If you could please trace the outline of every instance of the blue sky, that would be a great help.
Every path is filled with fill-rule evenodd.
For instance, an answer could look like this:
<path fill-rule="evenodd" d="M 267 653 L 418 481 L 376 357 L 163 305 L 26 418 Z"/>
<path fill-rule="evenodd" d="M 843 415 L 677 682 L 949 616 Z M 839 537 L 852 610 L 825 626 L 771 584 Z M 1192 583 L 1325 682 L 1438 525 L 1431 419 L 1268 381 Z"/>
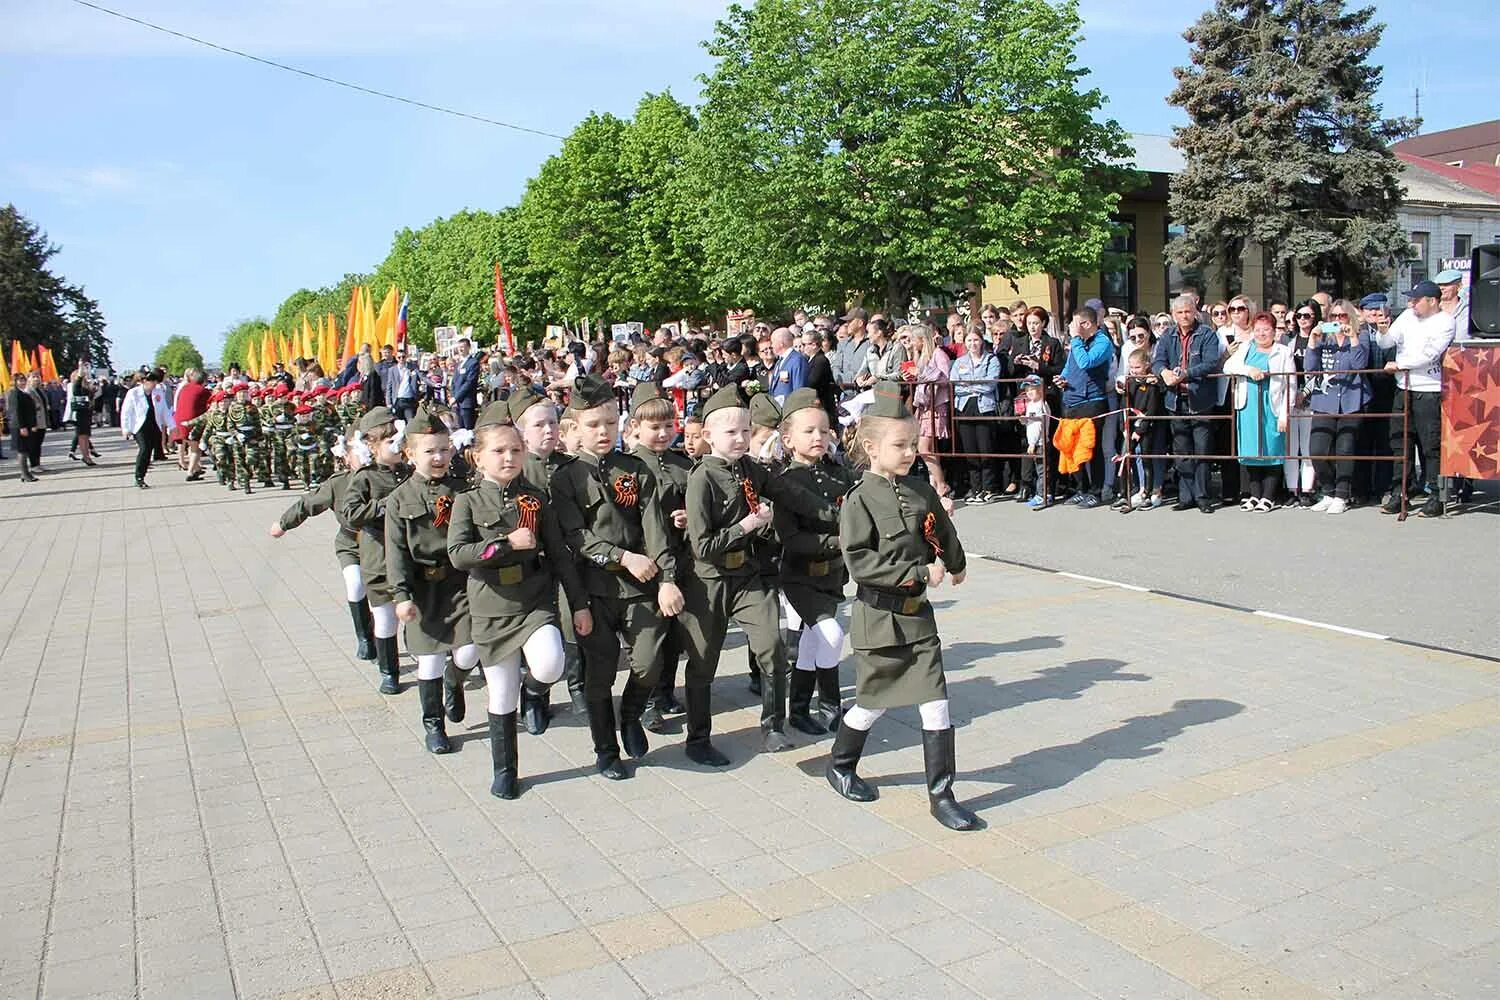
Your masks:
<path fill-rule="evenodd" d="M 394 231 L 469 207 L 495 209 L 512 203 L 557 142 L 377 100 L 191 45 L 62 0 L 4 0 L 0 40 L 0 202 L 12 201 L 63 247 L 54 264 L 101 302 L 119 366 L 139 365 L 171 334 L 187 334 L 215 361 L 224 329 L 245 316 L 270 314 L 290 291 L 336 282 L 347 271 L 367 270 L 384 257 Z M 629 114 L 642 92 L 666 90 L 692 102 L 710 62 L 700 46 L 727 5 L 713 0 L 274 0 L 242 5 L 166 0 L 104 0 L 104 5 L 233 47 L 420 100 L 563 134 L 591 110 Z M 1389 27 L 1378 55 L 1386 68 L 1383 98 L 1388 113 L 1410 114 L 1413 86 L 1421 83 L 1427 131 L 1492 117 L 1500 74 L 1492 55 L 1500 36 L 1494 19 L 1475 19 L 1472 0 L 1376 3 Z M 1164 100 L 1187 50 L 1179 34 L 1203 8 L 1196 2 L 1084 0 L 1085 38 L 1079 57 L 1110 101 L 1105 111 L 1131 131 L 1166 133 L 1180 117 Z"/>

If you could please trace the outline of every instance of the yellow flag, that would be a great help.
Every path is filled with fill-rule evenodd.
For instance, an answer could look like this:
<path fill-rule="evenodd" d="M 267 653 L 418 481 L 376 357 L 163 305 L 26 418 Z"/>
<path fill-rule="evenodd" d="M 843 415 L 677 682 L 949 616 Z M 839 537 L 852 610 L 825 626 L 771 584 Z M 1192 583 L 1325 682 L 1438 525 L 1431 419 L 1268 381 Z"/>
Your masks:
<path fill-rule="evenodd" d="M 394 349 L 396 342 L 396 331 L 395 326 L 397 312 L 399 308 L 399 295 L 396 287 L 393 283 L 389 288 L 378 313 L 376 321 L 376 338 L 379 346 L 390 346 Z"/>
<path fill-rule="evenodd" d="M 307 317 L 304 313 L 301 318 L 301 330 L 300 339 L 297 345 L 296 352 L 298 357 L 312 360 L 315 356 L 312 346 L 312 331 Z"/>
<path fill-rule="evenodd" d="M 12 381 L 10 372 L 5 360 L 3 351 L 0 351 L 0 391 L 8 392 L 12 385 Z"/>
<path fill-rule="evenodd" d="M 376 315 L 368 287 L 362 287 L 361 319 L 361 342 L 370 345 L 372 354 L 378 358 L 380 345 L 376 333 Z"/>

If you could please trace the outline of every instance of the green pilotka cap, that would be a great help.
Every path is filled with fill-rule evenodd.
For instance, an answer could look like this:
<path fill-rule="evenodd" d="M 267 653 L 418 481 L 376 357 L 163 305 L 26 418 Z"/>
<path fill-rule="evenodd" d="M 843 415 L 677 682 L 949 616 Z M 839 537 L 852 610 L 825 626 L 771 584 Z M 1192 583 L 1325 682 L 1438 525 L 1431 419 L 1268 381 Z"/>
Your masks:
<path fill-rule="evenodd" d="M 378 428 L 394 423 L 395 417 L 389 409 L 383 406 L 376 406 L 360 416 L 356 428 L 362 433 L 367 433 Z"/>
<path fill-rule="evenodd" d="M 568 409 L 575 411 L 589 410 L 615 401 L 614 391 L 609 382 L 599 376 L 591 374 L 577 379 L 573 384 Z"/>
<path fill-rule="evenodd" d="M 897 419 L 911 419 L 913 415 L 905 403 L 901 383 L 890 381 L 880 381 L 874 388 L 874 400 L 860 415 Z"/>
<path fill-rule="evenodd" d="M 667 397 L 657 382 L 640 382 L 633 392 L 630 405 L 630 411 L 632 415 L 643 405 L 658 399 L 666 399 Z"/>
<path fill-rule="evenodd" d="M 734 383 L 725 385 L 713 393 L 704 404 L 699 412 L 701 416 L 705 419 L 717 410 L 736 408 L 749 408 L 750 402 L 741 386 Z"/>
<path fill-rule="evenodd" d="M 805 387 L 794 390 L 788 395 L 782 407 L 782 417 L 783 421 L 792 414 L 797 411 L 805 409 L 823 409 L 822 403 L 816 390 Z"/>
<path fill-rule="evenodd" d="M 425 405 L 419 406 L 411 420 L 405 425 L 404 432 L 407 436 L 417 434 L 449 434 L 448 428 L 441 420 L 433 416 Z"/>
<path fill-rule="evenodd" d="M 521 418 L 527 409 L 536 404 L 548 401 L 546 397 L 524 388 L 518 388 L 511 391 L 504 404 L 505 409 L 511 423 L 519 424 Z"/>
<path fill-rule="evenodd" d="M 782 409 L 769 394 L 762 392 L 751 397 L 749 405 L 752 425 L 774 429 L 780 425 L 782 418 Z"/>
<path fill-rule="evenodd" d="M 487 404 L 481 412 L 476 423 L 475 430 L 487 427 L 508 425 L 512 423 L 508 400 L 497 400 Z"/>

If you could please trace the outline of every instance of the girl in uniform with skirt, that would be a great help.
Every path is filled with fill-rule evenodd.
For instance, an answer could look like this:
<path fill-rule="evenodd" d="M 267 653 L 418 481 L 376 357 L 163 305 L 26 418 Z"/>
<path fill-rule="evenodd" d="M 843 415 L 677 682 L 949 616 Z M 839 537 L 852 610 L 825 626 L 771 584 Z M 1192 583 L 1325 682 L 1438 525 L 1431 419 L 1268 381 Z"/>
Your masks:
<path fill-rule="evenodd" d="M 841 552 L 837 511 L 854 480 L 847 468 L 824 461 L 828 451 L 830 422 L 815 389 L 801 388 L 787 395 L 779 434 L 791 452 L 791 461 L 781 475 L 823 498 L 834 513 L 830 518 L 785 502 L 774 507 L 775 532 L 781 540 L 781 600 L 791 634 L 796 637 L 793 669 L 789 684 L 788 724 L 810 736 L 838 730 L 841 703 L 840 664 L 846 635 L 836 615 L 848 577 Z M 816 687 L 822 719 L 811 715 L 811 697 Z"/>
<path fill-rule="evenodd" d="M 450 718 L 459 723 L 465 715 L 461 680 L 478 663 L 479 653 L 471 638 L 466 575 L 453 567 L 447 552 L 447 531 L 456 497 L 468 488 L 466 480 L 452 470 L 452 444 L 448 428 L 423 405 L 404 428 L 403 452 L 413 473 L 390 494 L 385 503 L 386 566 L 397 618 L 405 624 L 405 648 L 416 658 L 419 698 L 427 751 L 438 755 L 452 752 L 444 725 L 445 675 L 448 681 Z M 455 673 L 446 671 L 450 652 Z"/>
<path fill-rule="evenodd" d="M 359 534 L 342 519 L 341 511 L 352 474 L 360 467 L 360 459 L 344 440 L 338 442 L 339 457 L 344 461 L 346 468 L 325 480 L 315 489 L 294 502 L 269 529 L 271 537 L 280 538 L 312 517 L 332 509 L 339 520 L 339 528 L 334 537 L 334 549 L 340 568 L 357 643 L 356 658 L 368 661 L 376 658 L 371 627 L 371 615 L 360 565 Z"/>
<path fill-rule="evenodd" d="M 387 575 L 385 543 L 385 504 L 405 476 L 394 417 L 388 409 L 379 405 L 360 417 L 351 447 L 359 453 L 362 466 L 351 475 L 344 499 L 338 510 L 341 521 L 359 533 L 359 561 L 371 614 L 377 665 L 382 677 L 380 693 L 391 695 L 400 692 L 395 599 Z"/>
<path fill-rule="evenodd" d="M 906 475 L 918 455 L 917 424 L 903 402 L 899 383 L 885 382 L 877 385 L 874 402 L 863 412 L 855 439 L 869 461 L 869 469 L 846 497 L 840 511 L 840 540 L 851 577 L 857 585 L 850 634 L 857 665 L 855 703 L 844 712 L 825 777 L 840 795 L 856 801 L 873 801 L 878 793 L 855 772 L 871 726 L 887 709 L 916 704 L 921 717 L 927 789 L 931 814 L 950 830 L 972 830 L 978 819 L 955 800 L 952 790 L 956 770 L 954 743 L 938 632 L 927 592 L 948 578 L 956 586 L 965 580 L 966 558 L 958 536 L 937 494 L 924 481 Z"/>
<path fill-rule="evenodd" d="M 528 667 L 525 683 L 543 699 L 564 670 L 564 649 L 558 619 L 556 590 L 560 582 L 568 600 L 576 633 L 585 637 L 593 628 L 587 597 L 547 496 L 521 476 L 527 451 L 520 434 L 510 422 L 507 404 L 501 401 L 488 405 L 476 425 L 472 452 L 481 480 L 474 489 L 456 496 L 446 539 L 452 566 L 465 573 L 472 635 L 486 679 L 493 768 L 492 794 L 505 800 L 518 797 L 517 716 L 520 700 L 522 656 Z"/>

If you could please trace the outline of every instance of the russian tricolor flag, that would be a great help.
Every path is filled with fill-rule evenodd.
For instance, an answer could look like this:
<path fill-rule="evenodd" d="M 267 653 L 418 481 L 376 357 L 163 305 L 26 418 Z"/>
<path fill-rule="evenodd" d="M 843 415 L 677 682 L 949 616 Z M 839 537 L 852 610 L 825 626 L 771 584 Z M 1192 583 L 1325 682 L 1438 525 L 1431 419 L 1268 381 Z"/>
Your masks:
<path fill-rule="evenodd" d="M 408 328 L 408 316 L 409 294 L 403 293 L 395 324 L 396 345 L 398 350 L 403 349 L 406 343 Z"/>

